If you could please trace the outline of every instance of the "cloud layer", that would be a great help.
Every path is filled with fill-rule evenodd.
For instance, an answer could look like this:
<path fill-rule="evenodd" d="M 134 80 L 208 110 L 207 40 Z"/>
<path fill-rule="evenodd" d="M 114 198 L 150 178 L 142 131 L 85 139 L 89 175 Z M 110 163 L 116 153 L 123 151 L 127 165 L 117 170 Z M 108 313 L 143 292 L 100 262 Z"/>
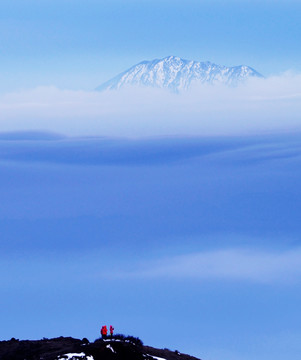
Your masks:
<path fill-rule="evenodd" d="M 244 284 L 282 285 L 295 285 L 300 282 L 301 270 L 301 247 L 284 251 L 262 250 L 247 248 L 236 248 L 218 249 L 182 255 L 140 260 L 138 256 L 134 258 L 123 258 L 115 259 L 106 252 L 82 253 L 80 266 L 72 255 L 52 257 L 45 263 L 44 257 L 38 257 L 18 260 L 19 266 L 15 266 L 10 258 L 2 259 L 3 267 L 10 268 L 10 276 L 6 276 L 0 279 L 2 283 L 9 283 L 13 277 L 20 273 L 20 268 L 26 269 L 21 275 L 27 279 L 40 279 L 40 274 L 36 271 L 38 267 L 43 267 L 43 271 L 49 274 L 49 279 L 56 280 L 59 276 L 63 282 L 75 276 L 81 281 L 94 280 L 123 281 L 142 280 L 140 281 L 163 280 L 203 282 L 207 281 L 240 282 Z M 103 271 L 109 267 L 110 271 Z"/>
<path fill-rule="evenodd" d="M 287 283 L 294 282 L 300 278 L 301 272 L 301 248 L 279 252 L 254 250 L 248 249 L 236 249 L 216 250 L 172 257 L 154 261 L 141 268 L 136 272 L 128 273 L 126 276 L 142 278 L 155 278 L 209 280 L 249 281 L 257 283 Z"/>
<path fill-rule="evenodd" d="M 2 131 L 37 130 L 60 132 L 70 135 L 88 135 L 141 137 L 171 135 L 228 135 L 301 130 L 301 75 L 286 73 L 286 74 L 266 79 L 255 79 L 236 88 L 229 88 L 222 86 L 208 86 L 196 87 L 187 92 L 180 95 L 172 94 L 163 90 L 128 88 L 118 92 L 103 92 L 105 93 L 61 90 L 53 87 L 49 88 L 42 87 L 31 90 L 2 95 L 0 99 L 0 126 Z"/>

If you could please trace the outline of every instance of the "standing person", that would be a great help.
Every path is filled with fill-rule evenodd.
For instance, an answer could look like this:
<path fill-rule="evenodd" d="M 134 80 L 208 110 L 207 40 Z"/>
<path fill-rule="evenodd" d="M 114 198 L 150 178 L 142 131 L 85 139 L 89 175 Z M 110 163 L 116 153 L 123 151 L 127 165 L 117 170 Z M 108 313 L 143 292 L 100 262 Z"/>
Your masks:
<path fill-rule="evenodd" d="M 113 337 L 114 328 L 111 324 L 110 327 L 110 336 Z"/>
<path fill-rule="evenodd" d="M 102 325 L 101 331 L 101 335 L 104 340 L 107 336 L 107 327 L 105 324 L 103 327 Z"/>

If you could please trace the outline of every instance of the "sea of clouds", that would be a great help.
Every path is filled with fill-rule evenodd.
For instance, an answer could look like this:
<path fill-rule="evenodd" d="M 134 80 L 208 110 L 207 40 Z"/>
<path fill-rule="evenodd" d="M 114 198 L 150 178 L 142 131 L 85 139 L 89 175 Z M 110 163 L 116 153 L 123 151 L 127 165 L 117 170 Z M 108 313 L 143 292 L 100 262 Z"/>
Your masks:
<path fill-rule="evenodd" d="M 162 89 L 128 87 L 118 91 L 95 92 L 63 90 L 54 87 L 40 87 L 33 89 L 4 94 L 0 95 L 0 121 L 1 131 L 39 130 L 56 132 L 74 136 L 90 135 L 119 137 L 123 136 L 130 137 L 205 135 L 233 135 L 290 131 L 299 131 L 301 127 L 301 74 L 287 72 L 281 75 L 270 77 L 266 79 L 252 79 L 237 87 L 231 88 L 221 85 L 213 86 L 209 85 L 195 86 L 188 91 L 180 94 L 174 94 Z"/>

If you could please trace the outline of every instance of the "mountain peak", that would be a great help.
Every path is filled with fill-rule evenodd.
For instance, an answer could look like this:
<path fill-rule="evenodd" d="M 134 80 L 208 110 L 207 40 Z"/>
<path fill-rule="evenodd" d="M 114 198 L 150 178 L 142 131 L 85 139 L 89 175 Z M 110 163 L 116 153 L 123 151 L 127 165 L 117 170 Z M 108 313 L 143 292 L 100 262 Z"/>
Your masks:
<path fill-rule="evenodd" d="M 231 86 L 235 86 L 251 77 L 264 77 L 251 67 L 244 65 L 229 67 L 212 63 L 208 61 L 204 62 L 183 59 L 176 56 L 171 55 L 161 59 L 156 59 L 149 61 L 143 61 L 137 64 L 98 87 L 97 91 L 118 89 L 129 85 L 162 88 L 166 88 L 174 92 L 179 92 L 187 89 L 194 84 L 209 84 L 213 85 L 219 83 Z"/>
<path fill-rule="evenodd" d="M 162 60 L 171 61 L 169 62 L 174 61 L 180 62 L 181 61 L 186 61 L 184 60 L 179 57 L 173 55 L 169 55 L 171 56 L 168 56 L 162 59 Z"/>

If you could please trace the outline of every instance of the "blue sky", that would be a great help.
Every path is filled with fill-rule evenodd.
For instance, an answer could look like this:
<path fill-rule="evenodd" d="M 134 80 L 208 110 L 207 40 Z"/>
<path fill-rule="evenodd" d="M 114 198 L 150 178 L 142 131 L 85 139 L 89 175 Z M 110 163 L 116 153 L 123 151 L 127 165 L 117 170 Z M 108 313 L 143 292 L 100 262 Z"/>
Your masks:
<path fill-rule="evenodd" d="M 300 133 L 301 94 L 300 1 L 182 1 L 2 0 L 0 6 L 0 238 L 1 339 L 67 336 L 97 338 L 101 325 L 113 323 L 116 331 L 141 337 L 146 344 L 186 352 L 206 360 L 233 360 L 300 359 L 301 248 L 300 243 L 301 166 Z M 180 96 L 153 89 L 125 90 L 118 93 L 99 93 L 92 91 L 96 86 L 141 60 L 172 55 L 226 65 L 248 64 L 265 75 L 267 79 L 257 79 L 237 88 L 207 87 L 196 88 Z"/>
<path fill-rule="evenodd" d="M 0 27 L 2 36 L 0 41 L 1 87 L 2 91 L 46 85 L 54 85 L 63 88 L 91 90 L 104 81 L 140 61 L 172 55 L 203 61 L 207 60 L 226 65 L 250 65 L 265 75 L 278 74 L 287 70 L 300 71 L 300 35 L 299 17 L 301 6 L 300 1 L 203 1 L 189 0 L 184 2 L 164 0 L 145 1 L 45 0 L 41 1 L 27 0 L 2 0 L 0 7 Z"/>

